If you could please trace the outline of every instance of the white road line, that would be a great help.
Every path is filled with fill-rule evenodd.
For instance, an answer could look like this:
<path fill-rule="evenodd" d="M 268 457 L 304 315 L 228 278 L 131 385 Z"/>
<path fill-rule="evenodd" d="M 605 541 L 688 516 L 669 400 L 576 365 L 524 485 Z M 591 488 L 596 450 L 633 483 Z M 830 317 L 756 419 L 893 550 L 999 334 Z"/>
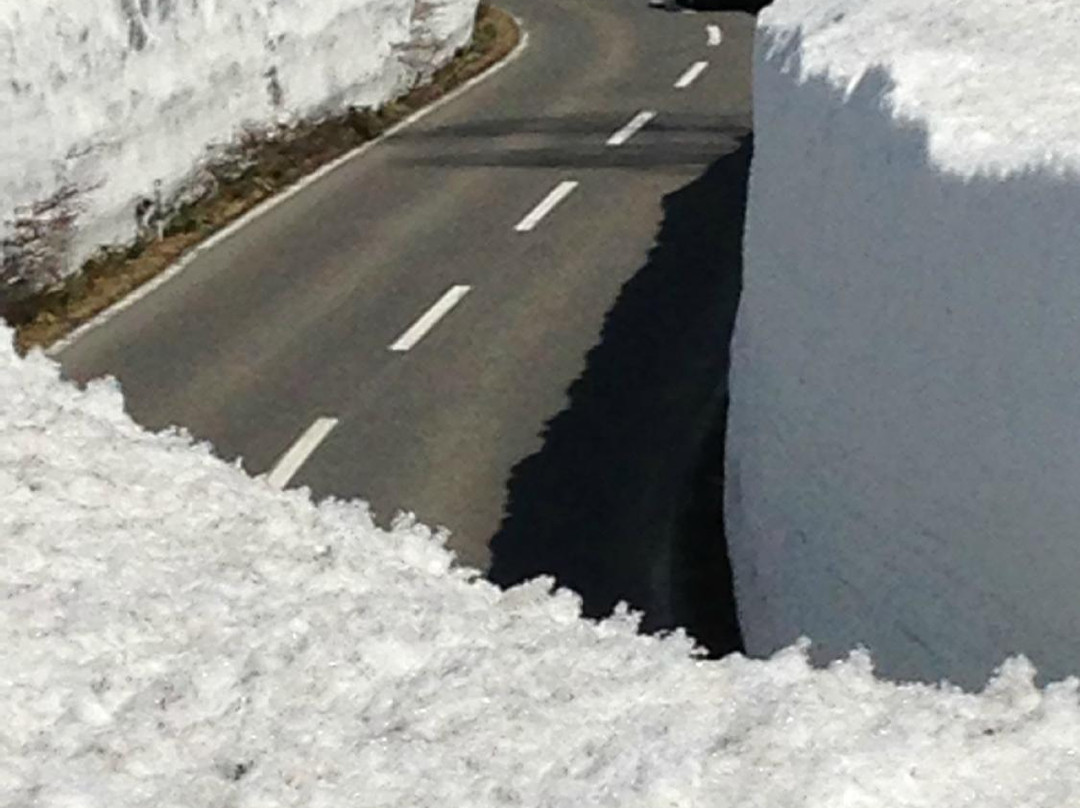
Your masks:
<path fill-rule="evenodd" d="M 624 126 L 612 135 L 606 142 L 606 146 L 617 147 L 622 145 L 630 140 L 633 136 L 650 122 L 658 114 L 654 111 L 646 110 L 640 112 L 635 116 Z"/>
<path fill-rule="evenodd" d="M 272 196 L 181 256 L 175 263 L 151 280 L 104 310 L 46 349 L 46 355 L 55 357 L 88 333 L 109 321 L 122 311 L 132 306 L 178 276 L 200 256 L 234 235 L 246 226 L 373 148 L 459 98 L 475 87 L 491 78 L 518 60 L 530 45 L 530 34 L 516 14 L 514 20 L 522 34 L 516 48 L 501 61 L 466 82 L 427 106 L 410 115 L 378 136 L 318 169 L 284 190 Z"/>
<path fill-rule="evenodd" d="M 306 461 L 337 425 L 339 419 L 323 417 L 317 419 L 286 452 L 266 477 L 270 485 L 278 489 L 284 489 Z"/>
<path fill-rule="evenodd" d="M 389 347 L 391 351 L 400 352 L 406 352 L 412 348 L 470 291 L 471 287 L 466 285 L 454 285 Z"/>
<path fill-rule="evenodd" d="M 722 28 L 718 25 L 712 24 L 706 26 L 707 36 L 707 45 L 711 47 L 719 46 L 722 42 Z"/>
<path fill-rule="evenodd" d="M 677 89 L 683 89 L 689 87 L 701 74 L 708 67 L 708 62 L 703 61 L 696 62 L 682 74 L 673 87 Z"/>
<path fill-rule="evenodd" d="M 528 232 L 534 229 L 541 220 L 546 216 L 561 202 L 575 190 L 579 183 L 575 181 L 562 181 L 529 213 L 513 228 L 518 232 Z"/>

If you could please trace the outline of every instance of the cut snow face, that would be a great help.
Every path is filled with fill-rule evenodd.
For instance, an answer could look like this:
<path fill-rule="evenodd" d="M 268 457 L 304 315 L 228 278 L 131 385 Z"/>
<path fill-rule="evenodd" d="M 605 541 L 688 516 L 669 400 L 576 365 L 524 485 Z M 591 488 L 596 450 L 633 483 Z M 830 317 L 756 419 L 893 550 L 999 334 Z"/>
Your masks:
<path fill-rule="evenodd" d="M 17 276 L 40 285 L 70 272 L 98 245 L 125 242 L 181 189 L 190 196 L 205 192 L 213 180 L 197 171 L 212 149 L 233 143 L 244 128 L 258 129 L 349 106 L 378 106 L 442 64 L 471 36 L 476 0 L 216 0 L 210 3 L 187 0 L 0 0 L 0 60 L 6 67 L 0 87 L 0 235 L 5 241 L 5 265 L 13 263 L 18 252 Z"/>
<path fill-rule="evenodd" d="M 379 531 L 362 503 L 311 502 L 304 491 L 280 493 L 176 433 L 147 434 L 128 419 L 115 384 L 102 380 L 81 391 L 59 380 L 57 367 L 40 354 L 18 359 L 0 326 L 0 797 L 0 804 L 116 808 L 124 806 L 578 806 L 757 805 L 780 806 L 1062 806 L 1080 799 L 1080 709 L 1075 681 L 1038 690 L 1027 662 L 1011 661 L 987 691 L 977 696 L 946 687 L 900 686 L 877 680 L 862 653 L 822 671 L 810 668 L 802 648 L 788 649 L 770 661 L 694 659 L 685 637 L 641 637 L 625 612 L 599 624 L 580 619 L 578 599 L 538 581 L 505 592 L 454 567 L 438 536 L 407 522 Z"/>
<path fill-rule="evenodd" d="M 779 0 L 759 18 L 755 73 L 755 153 L 749 194 L 744 289 L 733 345 L 726 515 L 741 626 L 749 653 L 765 656 L 806 633 L 820 659 L 834 659 L 864 643 L 886 675 L 980 687 L 1003 657 L 1022 652 L 1050 679 L 1080 673 L 1080 602 L 1075 593 L 1080 574 L 1080 455 L 1073 444 L 1080 433 L 1080 271 L 1080 186 L 1074 177 L 1080 149 L 1080 7 L 1067 0 L 934 3 L 923 0 Z"/>

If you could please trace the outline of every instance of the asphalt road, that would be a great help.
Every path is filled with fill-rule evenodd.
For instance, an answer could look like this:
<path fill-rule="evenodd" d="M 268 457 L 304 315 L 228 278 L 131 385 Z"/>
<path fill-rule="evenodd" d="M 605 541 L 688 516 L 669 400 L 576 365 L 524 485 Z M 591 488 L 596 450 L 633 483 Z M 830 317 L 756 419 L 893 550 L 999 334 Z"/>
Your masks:
<path fill-rule="evenodd" d="M 750 62 L 754 19 L 746 13 L 670 13 L 627 0 L 513 0 L 505 5 L 521 18 L 531 39 L 527 50 L 503 71 L 289 199 L 196 259 L 177 277 L 73 343 L 59 355 L 67 375 L 80 381 L 111 373 L 121 380 L 131 415 L 150 428 L 180 425 L 256 475 L 270 471 L 318 418 L 337 419 L 288 482 L 325 496 L 366 498 L 383 524 L 400 508 L 452 531 L 451 546 L 465 563 L 492 570 L 505 583 L 540 571 L 606 577 L 599 554 L 635 560 L 635 575 L 608 574 L 594 612 L 643 582 L 642 569 L 668 569 L 671 550 L 650 523 L 682 519 L 690 466 L 699 463 L 721 401 L 728 323 L 734 313 L 750 120 Z M 467 285 L 448 300 L 446 313 L 416 342 L 407 331 L 449 290 Z M 519 225 L 562 182 L 568 194 L 526 232 Z M 609 138 L 644 110 L 656 115 L 620 146 L 606 145 Z"/>

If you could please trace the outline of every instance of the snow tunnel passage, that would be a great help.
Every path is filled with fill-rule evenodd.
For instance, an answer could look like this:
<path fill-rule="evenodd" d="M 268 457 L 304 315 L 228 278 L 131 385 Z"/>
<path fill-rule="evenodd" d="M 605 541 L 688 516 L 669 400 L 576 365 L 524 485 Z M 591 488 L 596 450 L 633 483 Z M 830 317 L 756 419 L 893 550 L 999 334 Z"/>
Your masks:
<path fill-rule="evenodd" d="M 729 348 L 742 282 L 742 241 L 752 136 L 743 130 L 725 132 L 732 150 L 714 161 L 696 180 L 663 198 L 663 221 L 645 265 L 626 283 L 605 319 L 600 341 L 588 354 L 584 371 L 568 390 L 569 405 L 546 425 L 543 448 L 517 465 L 508 484 L 507 513 L 491 544 L 492 562 L 488 577 L 499 585 L 510 586 L 544 573 L 580 594 L 586 616 L 603 618 L 622 600 L 643 613 L 642 630 L 661 631 L 683 626 L 712 656 L 742 649 L 723 525 L 723 478 Z"/>

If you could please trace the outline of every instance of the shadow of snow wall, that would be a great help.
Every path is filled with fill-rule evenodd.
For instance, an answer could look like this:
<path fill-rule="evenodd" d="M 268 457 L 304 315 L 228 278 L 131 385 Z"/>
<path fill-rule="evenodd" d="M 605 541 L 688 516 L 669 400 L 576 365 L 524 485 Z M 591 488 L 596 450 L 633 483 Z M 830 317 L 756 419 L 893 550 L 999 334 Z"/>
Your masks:
<path fill-rule="evenodd" d="M 744 288 L 733 345 L 727 453 L 726 516 L 740 622 L 748 653 L 763 656 L 806 634 L 814 641 L 818 661 L 835 658 L 864 643 L 885 676 L 980 685 L 1007 654 L 1026 653 L 1048 680 L 1080 672 L 1080 600 L 1076 595 L 1080 571 L 1080 349 L 1080 183 L 1047 170 L 999 178 L 951 176 L 931 162 L 924 128 L 896 120 L 887 104 L 892 82 L 884 70 L 871 70 L 847 96 L 822 79 L 799 80 L 798 39 L 782 47 L 762 36 L 755 57 L 755 157 L 750 180 Z"/>
<path fill-rule="evenodd" d="M 753 140 L 744 127 L 734 127 L 718 139 L 726 149 L 696 180 L 663 198 L 664 219 L 646 264 L 624 285 L 605 319 L 601 341 L 589 352 L 583 374 L 568 388 L 568 406 L 545 426 L 543 449 L 517 464 L 508 485 L 506 516 L 492 543 L 491 581 L 510 587 L 544 574 L 581 596 L 584 616 L 606 618 L 621 600 L 642 614 L 641 629 L 652 632 L 683 628 L 711 655 L 718 656 L 741 649 L 722 521 L 723 455 L 729 343 L 740 291 L 746 184 Z"/>
<path fill-rule="evenodd" d="M 156 205 L 186 192 L 198 196 L 209 179 L 197 171 L 214 149 L 235 142 L 245 129 L 258 130 L 347 107 L 376 106 L 401 93 L 449 59 L 471 36 L 477 0 L 278 0 L 221 0 L 215 4 L 170 0 L 56 0 L 51 3 L 29 3 L 0 14 L 0 49 L 6 69 L 0 91 L 5 146 L 0 147 L 0 297 L 11 284 L 46 286 L 73 272 L 97 245 L 127 242 L 138 232 L 136 209 L 140 199 Z"/>

